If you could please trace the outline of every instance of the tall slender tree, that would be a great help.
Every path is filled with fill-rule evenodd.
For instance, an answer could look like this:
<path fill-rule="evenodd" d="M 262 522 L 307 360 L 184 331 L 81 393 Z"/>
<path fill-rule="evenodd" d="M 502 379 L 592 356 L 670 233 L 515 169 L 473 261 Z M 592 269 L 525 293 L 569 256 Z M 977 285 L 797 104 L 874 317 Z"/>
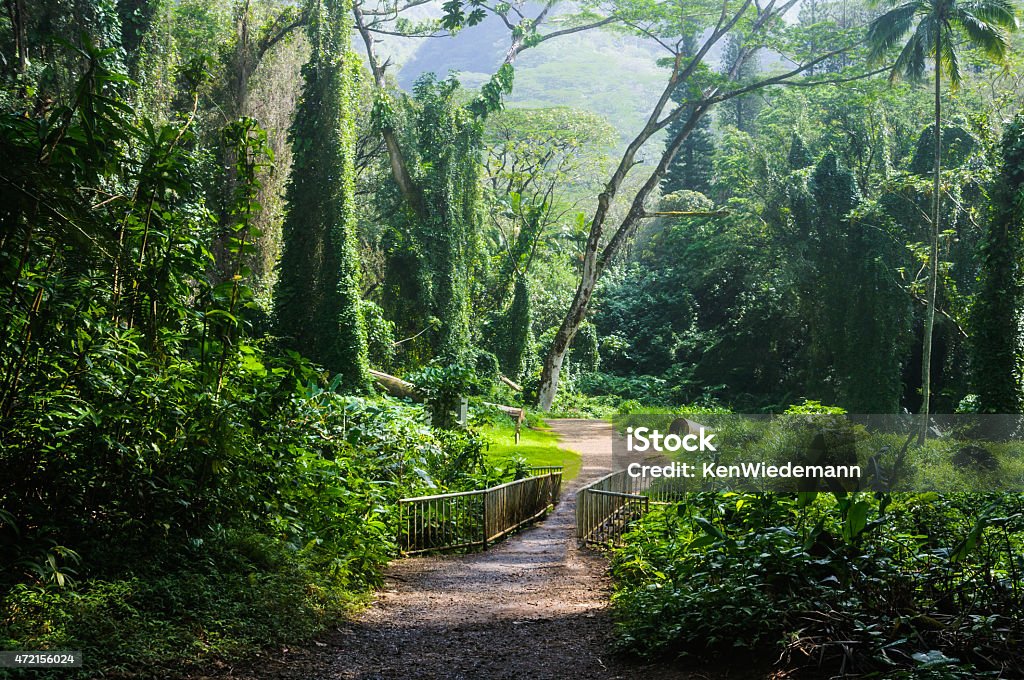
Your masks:
<path fill-rule="evenodd" d="M 354 183 L 354 148 L 355 126 L 352 88 L 358 62 L 350 50 L 350 0 L 311 0 L 308 32 L 311 45 L 310 59 L 303 68 L 304 88 L 289 135 L 293 150 L 293 163 L 287 189 L 280 276 L 274 295 L 277 331 L 291 347 L 341 376 L 348 389 L 361 389 L 368 383 L 367 340 L 360 310 L 359 267 L 356 249 Z"/>
<path fill-rule="evenodd" d="M 885 59 L 892 48 L 902 43 L 902 47 L 890 70 L 890 82 L 906 77 L 912 80 L 921 80 L 925 74 L 928 58 L 933 62 L 934 86 L 934 140 L 933 195 L 926 318 L 922 349 L 922 441 L 927 433 L 931 393 L 931 358 L 939 273 L 938 250 L 941 227 L 941 130 L 942 116 L 941 99 L 943 74 L 955 91 L 962 83 L 959 49 L 964 46 L 976 47 L 995 62 L 1004 62 L 1009 46 L 1009 33 L 1017 29 L 1016 9 L 1011 0 L 912 0 L 902 3 L 897 0 L 881 0 L 878 5 L 889 9 L 870 24 L 868 32 L 869 60 L 877 64 Z"/>

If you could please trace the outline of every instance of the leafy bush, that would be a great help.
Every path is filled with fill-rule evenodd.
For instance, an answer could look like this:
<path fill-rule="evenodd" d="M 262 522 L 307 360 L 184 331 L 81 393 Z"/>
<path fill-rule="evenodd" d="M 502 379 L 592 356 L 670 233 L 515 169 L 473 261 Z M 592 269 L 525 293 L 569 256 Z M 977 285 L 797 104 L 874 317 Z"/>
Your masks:
<path fill-rule="evenodd" d="M 616 592 L 613 598 L 622 647 L 645 656 L 682 655 L 701 656 L 728 648 L 770 654 L 788 668 L 819 665 L 823 672 L 881 672 L 890 677 L 937 671 L 969 675 L 977 669 L 1019 673 L 1024 666 L 1020 648 L 1022 575 L 1020 562 L 1024 501 L 1022 496 L 909 494 L 899 496 L 705 493 L 692 495 L 687 502 L 654 510 L 637 524 L 613 559 Z"/>
<path fill-rule="evenodd" d="M 665 380 L 654 376 L 637 375 L 623 377 L 605 373 L 593 372 L 587 373 L 580 377 L 577 383 L 579 390 L 585 394 L 595 396 L 613 396 L 625 400 L 635 401 L 647 405 L 667 405 L 671 403 L 671 398 L 665 387 Z"/>
<path fill-rule="evenodd" d="M 818 401 L 805 399 L 799 404 L 790 405 L 783 413 L 790 415 L 816 415 L 821 414 L 838 415 L 845 414 L 846 410 L 840 407 L 824 405 Z"/>
<path fill-rule="evenodd" d="M 155 565 L 142 556 L 132 562 L 129 574 L 116 579 L 91 581 L 78 590 L 45 589 L 19 584 L 0 600 L 0 647 L 22 649 L 80 649 L 87 662 L 79 675 L 93 678 L 99 668 L 108 673 L 128 672 L 136 674 L 145 667 L 151 677 L 166 677 L 183 664 L 197 664 L 216 656 L 223 657 L 251 653 L 267 645 L 299 642 L 321 629 L 325 622 L 346 612 L 357 600 L 346 580 L 325 575 L 309 549 L 297 551 L 263 535 L 231 533 L 205 544 L 201 550 L 184 551 L 173 560 L 160 558 Z M 59 671 L 59 677 L 67 677 L 68 671 Z"/>
<path fill-rule="evenodd" d="M 380 306 L 371 301 L 363 300 L 361 304 L 361 312 L 367 336 L 368 354 L 371 366 L 384 371 L 388 371 L 392 369 L 397 353 L 395 342 L 395 324 L 384 317 L 384 313 Z"/>
<path fill-rule="evenodd" d="M 408 375 L 406 379 L 415 385 L 418 393 L 423 397 L 431 412 L 432 422 L 436 427 L 450 429 L 456 426 L 456 414 L 461 398 L 476 390 L 477 378 L 472 368 L 463 364 L 435 361 Z"/>

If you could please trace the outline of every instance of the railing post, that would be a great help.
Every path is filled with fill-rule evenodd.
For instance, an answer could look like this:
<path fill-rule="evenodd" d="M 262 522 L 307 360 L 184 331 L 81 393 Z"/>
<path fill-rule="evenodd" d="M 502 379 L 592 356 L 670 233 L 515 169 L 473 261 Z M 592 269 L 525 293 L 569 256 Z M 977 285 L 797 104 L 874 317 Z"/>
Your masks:
<path fill-rule="evenodd" d="M 488 488 L 482 495 L 483 502 L 482 503 L 482 524 L 483 536 L 482 540 L 483 550 L 487 551 L 488 543 L 488 504 L 490 492 Z"/>

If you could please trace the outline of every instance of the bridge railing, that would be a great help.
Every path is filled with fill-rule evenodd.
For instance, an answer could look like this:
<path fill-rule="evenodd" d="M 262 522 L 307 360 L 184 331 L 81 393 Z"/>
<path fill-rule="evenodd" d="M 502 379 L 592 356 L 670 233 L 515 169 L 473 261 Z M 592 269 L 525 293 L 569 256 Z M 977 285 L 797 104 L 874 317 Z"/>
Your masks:
<path fill-rule="evenodd" d="M 580 544 L 601 545 L 617 545 L 621 536 L 630 522 L 642 515 L 649 508 L 649 499 L 634 488 L 636 480 L 628 475 L 624 469 L 609 474 L 579 489 L 576 494 L 576 517 L 577 539 Z"/>
<path fill-rule="evenodd" d="M 484 547 L 520 527 L 542 516 L 559 500 L 562 480 L 562 467 L 551 466 L 543 473 L 481 490 L 399 499 L 398 543 L 403 555 L 480 546 Z"/>
<path fill-rule="evenodd" d="M 611 473 L 581 488 L 576 494 L 576 521 L 578 542 L 585 545 L 620 546 L 622 535 L 628 530 L 629 524 L 647 512 L 652 504 L 675 502 L 682 499 L 685 494 L 697 489 L 690 480 L 657 478 L 629 475 L 625 469 Z"/>

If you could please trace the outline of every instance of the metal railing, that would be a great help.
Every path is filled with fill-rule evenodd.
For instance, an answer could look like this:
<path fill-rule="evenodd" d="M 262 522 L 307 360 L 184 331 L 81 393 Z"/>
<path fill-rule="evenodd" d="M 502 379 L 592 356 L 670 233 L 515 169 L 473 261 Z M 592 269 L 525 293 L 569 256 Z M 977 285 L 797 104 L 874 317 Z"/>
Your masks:
<path fill-rule="evenodd" d="M 577 538 L 582 544 L 608 546 L 617 546 L 621 544 L 621 538 L 633 521 L 643 516 L 649 509 L 649 498 L 645 496 L 595 489 L 588 489 L 583 495 L 577 494 Z M 581 515 L 584 519 L 583 526 L 578 522 Z"/>
<path fill-rule="evenodd" d="M 492 487 L 484 491 L 484 548 L 489 543 L 542 516 L 559 499 L 562 471 L 551 471 L 544 475 L 529 477 Z"/>
<path fill-rule="evenodd" d="M 621 544 L 621 537 L 628 529 L 630 523 L 639 518 L 649 510 L 651 504 L 675 502 L 681 500 L 686 493 L 696 490 L 695 485 L 688 479 L 653 479 L 649 477 L 631 477 L 624 469 L 609 474 L 581 488 L 576 494 L 576 522 L 578 543 L 586 545 L 617 546 Z"/>
<path fill-rule="evenodd" d="M 400 499 L 398 541 L 403 554 L 408 555 L 432 551 L 481 546 L 485 549 L 491 543 L 545 514 L 559 500 L 562 477 L 562 467 L 548 466 L 545 473 L 517 480 L 482 490 Z"/>
<path fill-rule="evenodd" d="M 618 545 L 621 537 L 631 522 L 641 516 L 648 510 L 650 501 L 648 497 L 635 492 L 635 479 L 627 475 L 626 471 L 622 470 L 607 475 L 581 488 L 576 494 L 576 519 L 577 539 L 580 544 L 599 545 Z"/>
<path fill-rule="evenodd" d="M 552 472 L 557 472 L 561 473 L 563 470 L 563 466 L 534 466 L 526 468 L 531 476 L 536 476 L 548 474 Z"/>

